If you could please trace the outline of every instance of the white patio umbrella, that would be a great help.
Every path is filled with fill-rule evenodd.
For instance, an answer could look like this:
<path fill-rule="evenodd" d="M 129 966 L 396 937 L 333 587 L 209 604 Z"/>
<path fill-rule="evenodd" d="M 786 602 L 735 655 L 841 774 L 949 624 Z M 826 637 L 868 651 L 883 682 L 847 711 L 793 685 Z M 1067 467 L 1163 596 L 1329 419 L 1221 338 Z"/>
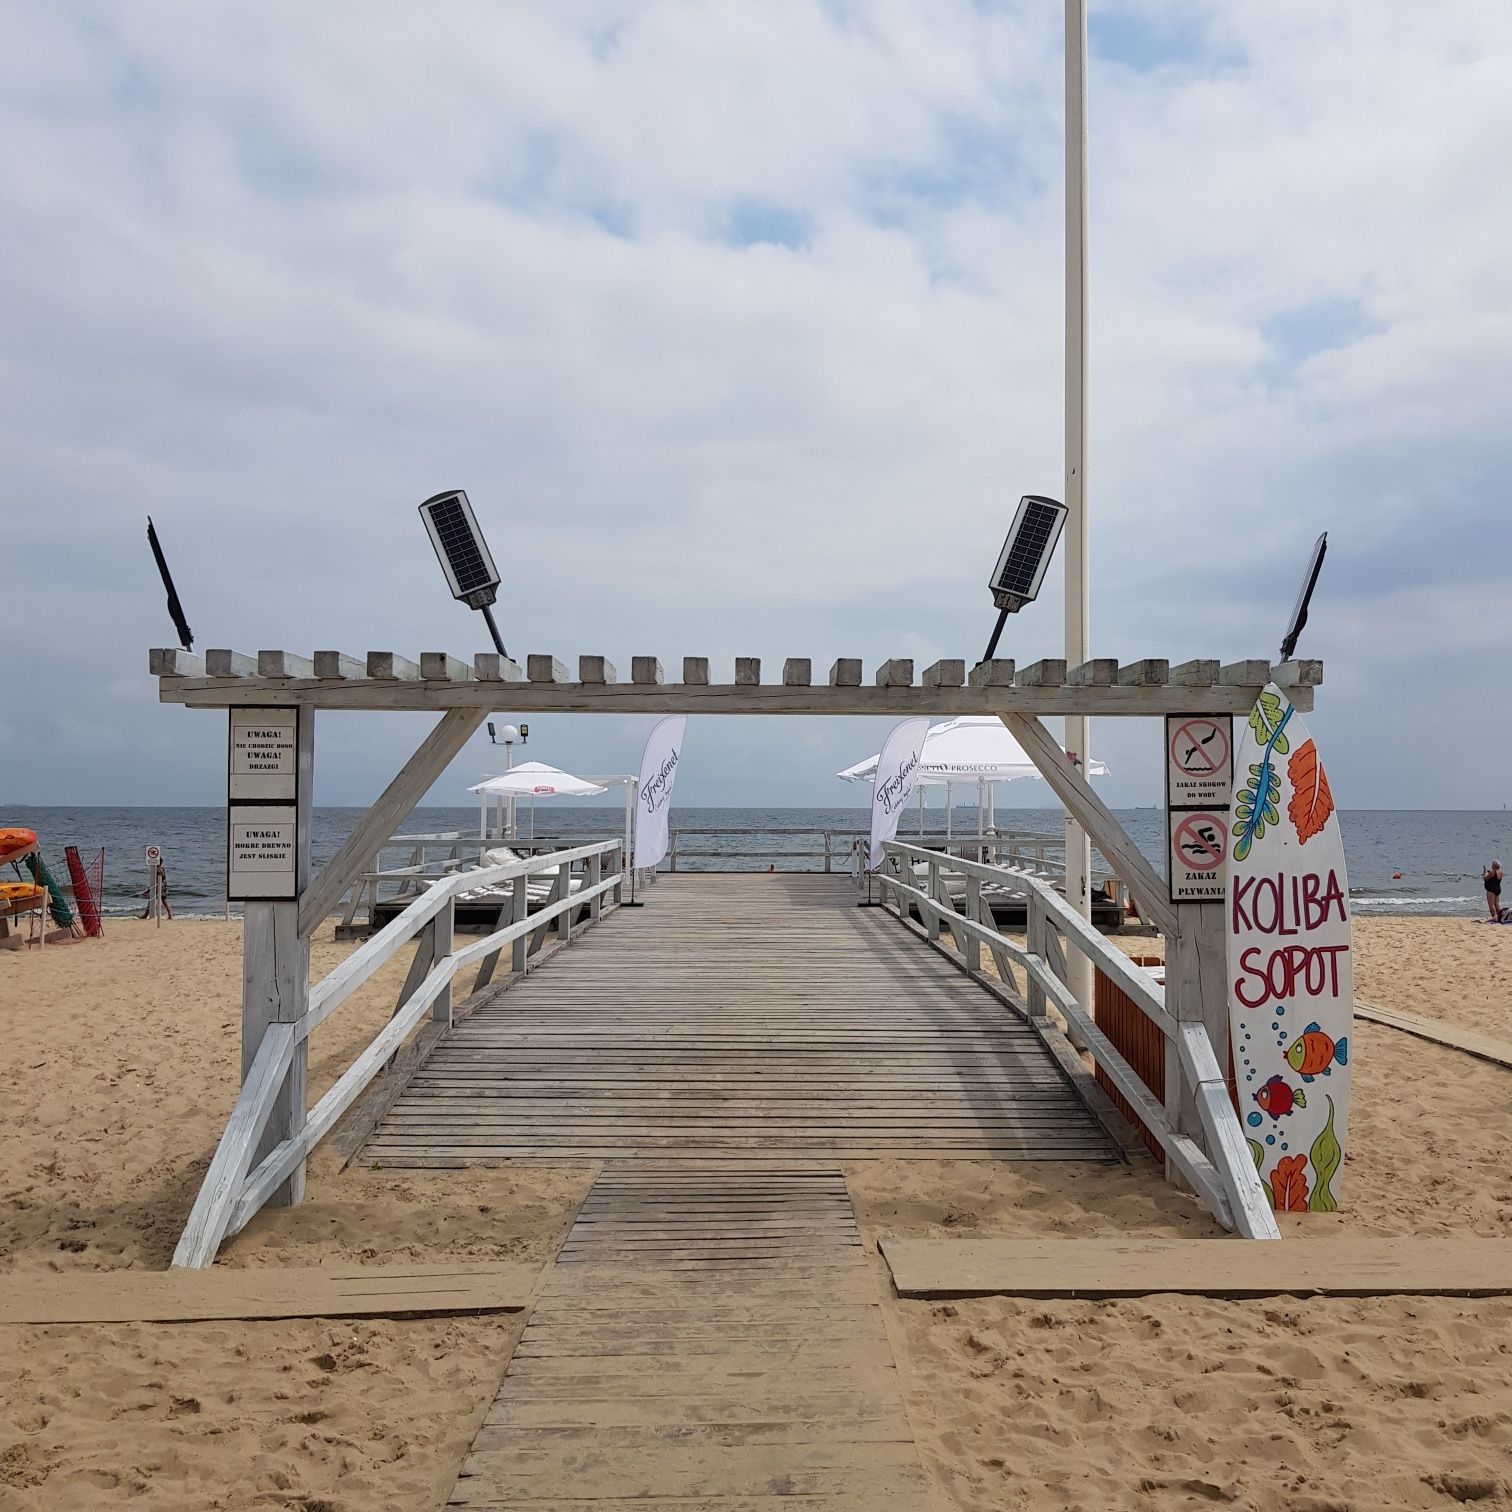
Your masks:
<path fill-rule="evenodd" d="M 608 791 L 606 786 L 573 775 L 545 763 L 532 761 L 519 764 L 507 771 L 470 787 L 469 792 L 502 802 L 507 798 L 531 798 L 531 839 L 533 835 L 534 800 L 539 797 L 593 797 Z"/>
<path fill-rule="evenodd" d="M 1040 777 L 1040 773 L 1001 720 L 994 716 L 961 716 L 931 727 L 922 746 L 919 779 L 922 829 L 923 786 L 945 786 L 947 790 L 947 835 L 949 831 L 950 788 L 969 783 L 977 785 L 980 833 L 982 794 L 994 782 Z M 874 781 L 879 756 L 875 755 L 837 774 L 846 781 Z M 1085 775 L 1100 776 L 1109 774 L 1106 763 L 1094 758 Z"/>

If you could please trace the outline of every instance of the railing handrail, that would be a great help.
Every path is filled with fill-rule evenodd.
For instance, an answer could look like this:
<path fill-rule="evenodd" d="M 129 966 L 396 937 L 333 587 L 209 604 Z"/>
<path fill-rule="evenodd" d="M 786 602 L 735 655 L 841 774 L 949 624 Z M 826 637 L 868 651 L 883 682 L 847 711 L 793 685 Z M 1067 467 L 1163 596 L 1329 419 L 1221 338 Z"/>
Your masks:
<path fill-rule="evenodd" d="M 928 936 L 936 941 L 941 923 L 989 946 L 997 959 L 1011 959 L 1025 970 L 1034 1000 L 1036 990 L 1052 1001 L 1165 1151 L 1220 1222 L 1250 1238 L 1280 1238 L 1273 1215 L 1265 1203 L 1204 1024 L 1177 1021 L 1166 1008 L 1164 991 L 1152 978 L 1094 929 L 1054 888 L 1026 871 L 964 860 L 896 840 L 884 844 L 884 864 L 876 876 L 885 896 L 889 887 L 898 894 L 900 918 L 905 897 L 932 920 Z M 1176 1049 L 1182 1069 L 1193 1085 L 1198 1114 L 1210 1148 L 1207 1152 L 1177 1128 L 1146 1085 L 1080 1004 L 1044 955 L 1011 941 L 986 922 L 980 884 L 1009 876 L 1032 895 L 1028 945 L 1033 946 L 1037 927 L 1043 943 L 1055 940 L 1050 924 L 1116 983 L 1157 1026 L 1166 1042 Z M 958 872 L 968 879 L 968 913 L 963 916 L 942 884 L 942 873 Z M 912 862 L 925 861 L 930 869 L 929 891 L 912 886 Z M 1028 1021 L 1043 1033 L 1031 1004 Z M 978 918 L 968 916 L 974 904 Z M 901 880 L 906 866 L 909 882 Z"/>

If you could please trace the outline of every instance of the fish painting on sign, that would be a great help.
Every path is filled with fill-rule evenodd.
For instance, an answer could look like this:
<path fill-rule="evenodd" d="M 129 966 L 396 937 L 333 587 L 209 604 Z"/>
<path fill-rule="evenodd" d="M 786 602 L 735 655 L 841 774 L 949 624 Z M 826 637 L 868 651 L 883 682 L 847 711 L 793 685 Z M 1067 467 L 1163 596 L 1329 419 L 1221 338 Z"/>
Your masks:
<path fill-rule="evenodd" d="M 1353 993 L 1352 946 L 1347 880 L 1339 822 L 1325 770 L 1302 718 L 1282 691 L 1267 686 L 1238 734 L 1227 890 L 1229 997 L 1231 1035 L 1240 1109 L 1258 1176 L 1272 1206 L 1279 1211 L 1334 1211 L 1338 1204 L 1347 1133 Z"/>

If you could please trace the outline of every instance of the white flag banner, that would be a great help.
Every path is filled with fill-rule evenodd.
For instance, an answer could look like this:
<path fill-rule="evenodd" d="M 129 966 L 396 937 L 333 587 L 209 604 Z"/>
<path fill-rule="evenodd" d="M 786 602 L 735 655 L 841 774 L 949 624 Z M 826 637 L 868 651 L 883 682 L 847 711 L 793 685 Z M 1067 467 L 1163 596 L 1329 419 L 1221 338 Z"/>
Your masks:
<path fill-rule="evenodd" d="M 931 723 L 926 716 L 902 721 L 890 732 L 882 748 L 876 767 L 871 812 L 869 868 L 875 870 L 881 863 L 884 843 L 896 835 L 901 816 L 916 786 L 920 772 L 921 751 Z"/>
<path fill-rule="evenodd" d="M 634 865 L 638 869 L 655 867 L 667 852 L 670 802 L 686 724 L 686 715 L 663 718 L 651 731 L 643 754 L 637 790 Z"/>

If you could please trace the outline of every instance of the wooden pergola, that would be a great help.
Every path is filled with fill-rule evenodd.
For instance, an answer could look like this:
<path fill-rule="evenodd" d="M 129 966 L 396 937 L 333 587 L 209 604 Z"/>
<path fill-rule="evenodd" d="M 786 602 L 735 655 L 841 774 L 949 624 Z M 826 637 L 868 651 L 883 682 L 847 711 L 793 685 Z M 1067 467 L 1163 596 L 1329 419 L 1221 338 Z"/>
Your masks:
<path fill-rule="evenodd" d="M 1167 937 L 1166 1016 L 1177 1024 L 1203 1025 L 1218 1065 L 1227 1063 L 1228 1021 L 1222 901 L 1175 904 L 1162 880 L 1042 724 L 1043 717 L 1243 716 L 1267 684 L 1276 684 L 1300 710 L 1310 710 L 1323 670 L 1318 661 L 1217 660 L 1095 659 L 1074 667 L 1053 658 L 1020 667 L 1006 658 L 968 667 L 963 659 L 937 660 L 916 679 L 912 660 L 888 659 L 865 681 L 861 659 L 840 658 L 818 684 L 809 658 L 787 658 L 779 681 L 763 682 L 760 658 L 735 658 L 733 682 L 713 682 L 708 657 L 683 658 L 680 681 L 668 683 L 656 657 L 634 656 L 628 683 L 604 656 L 580 656 L 576 677 L 553 655 L 530 655 L 524 668 L 492 652 L 464 660 L 436 651 L 411 660 L 388 651 L 367 654 L 209 651 L 202 657 L 162 648 L 148 657 L 162 703 L 233 711 L 282 712 L 292 748 L 290 884 L 284 896 L 251 899 L 244 904 L 243 1098 L 206 1184 L 195 1254 L 214 1253 L 232 1211 L 246 1212 L 249 1186 L 263 1202 L 293 1204 L 303 1197 L 306 1041 L 312 1019 L 307 942 L 384 842 L 494 710 L 542 713 L 1000 717 L 1127 886 L 1143 918 Z M 441 717 L 318 876 L 311 873 L 308 820 L 315 745 L 315 710 L 432 711 Z M 1168 1112 L 1175 1130 L 1198 1141 L 1210 1137 L 1213 1091 L 1184 1063 L 1173 1036 L 1167 1055 Z M 479 955 L 482 945 L 454 953 L 440 902 L 429 913 L 431 974 Z M 450 976 L 428 989 L 418 953 L 412 999 L 444 1018 L 450 1003 Z M 482 943 L 494 952 L 526 936 L 523 907 L 510 927 Z M 606 880 L 598 869 L 608 854 L 592 856 L 594 901 L 617 886 L 626 861 Z M 569 922 L 574 910 L 565 894 L 555 906 Z M 322 1017 L 334 1005 L 326 994 L 315 1013 Z"/>

